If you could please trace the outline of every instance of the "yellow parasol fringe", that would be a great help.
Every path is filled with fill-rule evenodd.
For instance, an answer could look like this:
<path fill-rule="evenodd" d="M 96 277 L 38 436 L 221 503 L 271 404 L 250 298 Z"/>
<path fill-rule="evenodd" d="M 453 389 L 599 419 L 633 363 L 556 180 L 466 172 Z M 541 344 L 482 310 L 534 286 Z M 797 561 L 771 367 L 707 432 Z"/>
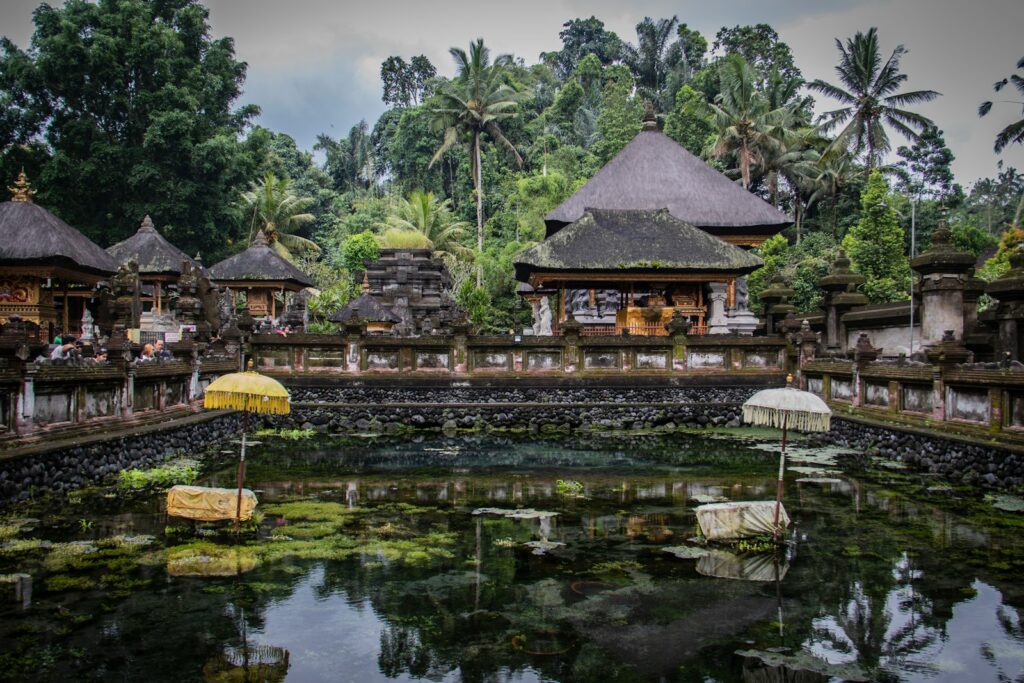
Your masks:
<path fill-rule="evenodd" d="M 208 409 L 228 409 L 256 413 L 284 415 L 290 412 L 289 393 L 280 383 L 272 378 L 251 371 L 230 374 L 219 377 L 206 388 L 204 402 L 204 407 Z"/>

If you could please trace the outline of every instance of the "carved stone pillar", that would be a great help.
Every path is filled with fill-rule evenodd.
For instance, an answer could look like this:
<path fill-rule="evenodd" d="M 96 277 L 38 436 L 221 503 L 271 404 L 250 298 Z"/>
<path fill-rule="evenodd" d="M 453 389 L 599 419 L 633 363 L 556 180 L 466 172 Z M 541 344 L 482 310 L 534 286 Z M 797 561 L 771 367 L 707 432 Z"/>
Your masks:
<path fill-rule="evenodd" d="M 854 273 L 850 270 L 851 262 L 841 249 L 829 275 L 819 279 L 818 286 L 826 292 L 822 304 L 825 311 L 826 323 L 824 345 L 833 352 L 845 352 L 848 347 L 848 334 L 841 316 L 855 307 L 868 304 L 867 297 L 855 290 L 866 281 L 862 275 Z"/>
<path fill-rule="evenodd" d="M 725 306 L 727 297 L 728 285 L 723 282 L 713 282 L 708 284 L 709 292 L 710 307 L 708 325 L 708 334 L 726 334 L 730 333 Z"/>
<path fill-rule="evenodd" d="M 976 259 L 968 253 L 957 251 L 952 242 L 952 237 L 943 220 L 939 226 L 935 232 L 932 245 L 929 249 L 911 261 L 911 268 L 921 275 L 921 338 L 923 346 L 931 346 L 942 342 L 947 331 L 951 331 L 956 341 L 964 340 L 964 291 L 969 273 Z"/>

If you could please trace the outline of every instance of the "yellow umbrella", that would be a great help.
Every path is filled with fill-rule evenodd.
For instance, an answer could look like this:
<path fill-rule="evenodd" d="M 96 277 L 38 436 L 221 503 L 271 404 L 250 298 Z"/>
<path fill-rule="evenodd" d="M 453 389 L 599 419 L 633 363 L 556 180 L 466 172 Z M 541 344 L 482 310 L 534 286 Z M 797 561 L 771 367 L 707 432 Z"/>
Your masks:
<path fill-rule="evenodd" d="M 248 363 L 249 371 L 229 374 L 219 377 L 206 388 L 203 407 L 210 409 L 243 410 L 243 424 L 241 440 L 241 450 L 237 478 L 238 491 L 235 524 L 237 529 L 240 521 L 242 492 L 245 468 L 246 433 L 248 425 L 248 414 L 253 413 L 285 415 L 290 412 L 289 395 L 285 387 L 275 380 L 252 370 L 253 364 L 251 358 Z"/>
<path fill-rule="evenodd" d="M 755 425 L 782 428 L 782 437 L 774 519 L 774 535 L 777 541 L 779 530 L 779 518 L 783 484 L 787 435 L 787 430 L 826 432 L 830 429 L 831 410 L 823 400 L 812 393 L 792 388 L 793 375 L 788 375 L 786 387 L 763 390 L 756 393 L 743 404 L 743 422 Z"/>

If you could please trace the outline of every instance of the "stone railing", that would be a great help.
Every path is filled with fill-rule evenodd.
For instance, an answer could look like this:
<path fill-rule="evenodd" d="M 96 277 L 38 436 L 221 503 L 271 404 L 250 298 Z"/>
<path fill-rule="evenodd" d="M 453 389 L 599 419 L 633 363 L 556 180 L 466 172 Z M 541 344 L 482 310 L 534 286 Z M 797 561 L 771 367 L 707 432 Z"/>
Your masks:
<path fill-rule="evenodd" d="M 135 423 L 162 419 L 196 410 L 206 386 L 218 376 L 239 369 L 237 357 L 197 357 L 189 352 L 179 354 L 174 358 L 141 363 L 114 360 L 102 363 L 53 361 L 39 362 L 21 362 L 16 358 L 5 358 L 0 366 L 0 449 L 7 442 L 28 437 L 68 432 L 77 435 L 113 427 L 123 423 Z"/>
<path fill-rule="evenodd" d="M 641 337 L 637 336 L 508 336 L 453 335 L 418 337 L 398 337 L 352 334 L 344 335 L 254 335 L 249 344 L 258 370 L 271 374 L 306 376 L 324 374 L 367 376 L 401 375 L 406 376 L 594 376 L 615 374 L 667 376 L 724 374 L 779 377 L 787 367 L 786 341 L 780 336 L 762 337 L 723 335 Z"/>
<path fill-rule="evenodd" d="M 922 427 L 990 442 L 1024 445 L 1024 370 L 998 367 L 995 363 L 965 365 L 883 362 L 860 363 L 841 359 L 818 359 L 806 363 L 802 370 L 802 384 L 807 390 L 824 398 L 838 416 L 851 415 L 908 427 Z"/>

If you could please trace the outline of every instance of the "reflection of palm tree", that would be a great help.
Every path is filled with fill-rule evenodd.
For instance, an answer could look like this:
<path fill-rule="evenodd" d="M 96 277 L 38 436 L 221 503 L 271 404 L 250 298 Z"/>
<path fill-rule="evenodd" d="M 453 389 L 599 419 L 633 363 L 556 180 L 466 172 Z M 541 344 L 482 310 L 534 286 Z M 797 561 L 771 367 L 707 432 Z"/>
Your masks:
<path fill-rule="evenodd" d="M 279 254 L 290 260 L 294 260 L 292 251 L 310 251 L 315 253 L 321 251 L 313 241 L 290 233 L 315 220 L 314 215 L 303 211 L 312 203 L 313 199 L 297 196 L 291 191 L 289 178 L 278 178 L 272 173 L 268 173 L 248 190 L 242 193 L 242 203 L 247 216 L 251 216 L 252 229 L 250 239 L 261 229 L 269 243 Z"/>

